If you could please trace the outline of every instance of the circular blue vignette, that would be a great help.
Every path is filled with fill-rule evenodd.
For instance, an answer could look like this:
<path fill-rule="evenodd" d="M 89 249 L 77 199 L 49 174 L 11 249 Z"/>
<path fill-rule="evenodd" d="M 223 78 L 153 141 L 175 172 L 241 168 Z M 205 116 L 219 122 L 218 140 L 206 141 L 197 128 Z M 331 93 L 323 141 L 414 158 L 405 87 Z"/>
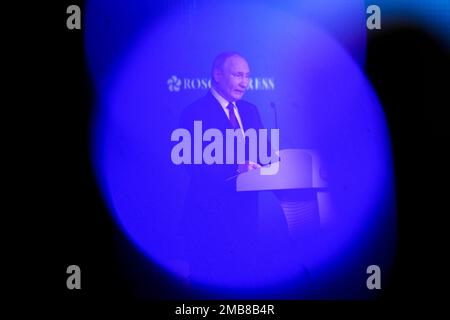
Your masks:
<path fill-rule="evenodd" d="M 231 278 L 218 275 L 199 276 L 192 281 L 218 288 L 246 289 L 249 297 L 270 296 L 275 287 L 290 291 L 294 283 L 303 281 L 306 267 L 309 273 L 333 277 L 337 269 L 347 269 L 359 261 L 362 243 L 372 240 L 370 236 L 384 228 L 393 197 L 391 160 L 389 139 L 383 112 L 368 82 L 356 63 L 341 45 L 319 27 L 268 7 L 252 5 L 233 13 L 239 21 L 256 22 L 242 32 L 239 24 L 224 29 L 219 22 L 231 11 L 226 5 L 219 10 L 200 10 L 187 36 L 183 19 L 174 14 L 144 30 L 137 41 L 127 49 L 109 78 L 99 84 L 100 99 L 93 127 L 93 159 L 103 193 L 115 219 L 129 239 L 152 261 L 177 276 L 185 277 L 189 270 L 182 256 L 184 240 L 180 237 L 181 214 L 189 179 L 183 167 L 174 165 L 170 156 L 174 143 L 170 139 L 184 107 L 206 93 L 213 56 L 225 49 L 232 48 L 242 53 L 249 62 L 253 78 L 271 79 L 272 84 L 260 90 L 249 90 L 243 98 L 258 106 L 263 121 L 268 128 L 273 126 L 273 110 L 269 107 L 270 101 L 276 101 L 280 134 L 280 149 L 316 149 L 326 165 L 326 175 L 329 185 L 329 216 L 324 219 L 320 237 L 301 249 L 291 246 L 276 230 L 283 230 L 283 216 L 279 205 L 271 192 L 260 192 L 260 216 L 262 221 L 263 245 L 255 249 L 256 259 L 245 262 L 248 268 L 244 271 L 230 265 L 210 266 L 224 269 L 235 268 Z M 201 246 L 197 253 L 206 255 L 209 249 Z M 389 259 L 393 253 L 386 252 L 383 258 Z M 257 21 L 271 21 L 270 26 L 262 24 Z"/>

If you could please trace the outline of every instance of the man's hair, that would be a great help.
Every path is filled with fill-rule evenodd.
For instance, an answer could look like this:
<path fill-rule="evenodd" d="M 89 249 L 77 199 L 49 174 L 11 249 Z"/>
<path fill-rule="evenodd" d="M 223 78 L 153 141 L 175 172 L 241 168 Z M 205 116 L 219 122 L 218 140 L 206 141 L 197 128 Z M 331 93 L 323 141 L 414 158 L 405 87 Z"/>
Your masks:
<path fill-rule="evenodd" d="M 211 72 L 211 78 L 212 84 L 215 84 L 216 82 L 214 78 L 214 73 L 216 69 L 222 69 L 226 60 L 229 58 L 233 56 L 238 56 L 242 58 L 244 57 L 239 53 L 235 51 L 227 51 L 221 53 L 216 56 L 213 62 Z"/>

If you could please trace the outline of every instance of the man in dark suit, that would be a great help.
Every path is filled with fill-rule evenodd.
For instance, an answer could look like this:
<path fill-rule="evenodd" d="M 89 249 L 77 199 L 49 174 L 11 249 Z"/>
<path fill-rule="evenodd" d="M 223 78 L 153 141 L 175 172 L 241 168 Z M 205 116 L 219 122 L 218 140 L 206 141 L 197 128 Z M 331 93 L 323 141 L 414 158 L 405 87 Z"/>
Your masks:
<path fill-rule="evenodd" d="M 189 262 L 192 276 L 206 279 L 210 277 L 225 279 L 232 279 L 235 273 L 250 272 L 254 267 L 252 257 L 256 252 L 257 242 L 257 228 L 258 200 L 256 192 L 236 192 L 236 176 L 240 173 L 260 167 L 256 160 L 251 162 L 246 151 L 245 163 L 237 164 L 235 147 L 233 164 L 194 164 L 186 165 L 191 180 L 185 201 L 182 227 L 185 235 L 187 258 Z M 257 107 L 241 99 L 249 85 L 249 67 L 247 61 L 237 52 L 223 52 L 215 58 L 212 68 L 212 86 L 206 95 L 187 107 L 183 112 L 181 118 L 181 127 L 187 129 L 194 137 L 194 121 L 201 121 L 203 131 L 210 129 L 218 129 L 225 138 L 227 129 L 233 129 L 244 136 L 244 131 L 251 128 L 256 130 L 263 128 Z M 223 142 L 223 154 L 226 159 L 225 141 Z M 203 142 L 202 150 L 208 143 Z M 248 151 L 248 140 L 245 148 Z"/>

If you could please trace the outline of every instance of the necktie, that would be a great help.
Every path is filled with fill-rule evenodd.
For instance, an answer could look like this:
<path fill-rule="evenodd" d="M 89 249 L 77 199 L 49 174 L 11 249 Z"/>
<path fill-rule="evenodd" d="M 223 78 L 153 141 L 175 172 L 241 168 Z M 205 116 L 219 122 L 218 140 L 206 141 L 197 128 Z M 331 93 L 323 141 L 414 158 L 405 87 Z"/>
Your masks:
<path fill-rule="evenodd" d="M 230 104 L 226 107 L 229 111 L 229 119 L 233 129 L 241 129 L 235 113 L 234 106 L 232 103 L 228 103 Z M 236 164 L 237 162 L 237 155 L 238 149 L 237 151 L 237 146 L 235 143 L 234 148 L 234 158 Z M 238 131 L 242 134 L 238 135 L 238 139 L 240 138 L 244 138 L 242 130 L 240 130 Z M 240 172 L 238 166 L 238 173 Z"/>
<path fill-rule="evenodd" d="M 232 125 L 234 129 L 240 128 L 240 126 L 235 113 L 234 108 L 234 106 L 231 102 L 227 107 L 227 108 L 229 111 L 229 118 L 230 122 Z"/>

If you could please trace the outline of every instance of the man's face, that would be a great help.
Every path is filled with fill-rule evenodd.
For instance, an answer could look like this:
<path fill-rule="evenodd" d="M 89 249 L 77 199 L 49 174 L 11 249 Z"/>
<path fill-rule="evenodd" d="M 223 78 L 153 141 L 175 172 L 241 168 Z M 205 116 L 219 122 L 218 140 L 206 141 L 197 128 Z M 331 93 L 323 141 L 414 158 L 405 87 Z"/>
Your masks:
<path fill-rule="evenodd" d="M 223 97 L 230 102 L 236 101 L 242 98 L 243 95 L 248 86 L 249 82 L 249 67 L 245 59 L 239 56 L 232 56 L 227 58 L 223 65 L 222 69 L 219 69 L 214 72 L 214 76 L 217 83 L 217 88 L 216 88 Z"/>

